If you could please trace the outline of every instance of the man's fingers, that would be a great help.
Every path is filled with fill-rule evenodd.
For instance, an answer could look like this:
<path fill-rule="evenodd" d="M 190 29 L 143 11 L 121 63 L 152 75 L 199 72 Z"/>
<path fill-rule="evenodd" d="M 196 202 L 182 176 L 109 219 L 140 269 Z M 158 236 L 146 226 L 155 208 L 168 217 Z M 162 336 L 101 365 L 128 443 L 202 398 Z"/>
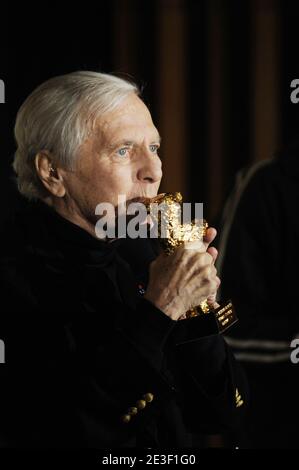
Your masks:
<path fill-rule="evenodd" d="M 203 238 L 203 242 L 207 249 L 210 244 L 215 238 L 217 234 L 217 232 L 215 228 L 211 227 L 210 226 L 207 230 L 206 234 Z"/>
<path fill-rule="evenodd" d="M 215 238 L 217 234 L 217 232 L 215 228 L 211 227 L 209 227 L 206 234 L 203 238 L 202 240 L 197 240 L 189 242 L 184 242 L 184 248 L 189 249 L 193 249 L 197 250 L 201 252 L 207 251 L 208 247 L 209 247 L 210 243 L 212 243 Z M 213 256 L 212 254 L 213 258 L 215 256 L 215 252 L 213 251 Z M 216 248 L 212 249 L 217 252 Z"/>
<path fill-rule="evenodd" d="M 216 260 L 218 255 L 218 250 L 214 247 L 209 247 L 207 250 L 208 253 L 212 256 L 213 260 L 214 264 Z"/>

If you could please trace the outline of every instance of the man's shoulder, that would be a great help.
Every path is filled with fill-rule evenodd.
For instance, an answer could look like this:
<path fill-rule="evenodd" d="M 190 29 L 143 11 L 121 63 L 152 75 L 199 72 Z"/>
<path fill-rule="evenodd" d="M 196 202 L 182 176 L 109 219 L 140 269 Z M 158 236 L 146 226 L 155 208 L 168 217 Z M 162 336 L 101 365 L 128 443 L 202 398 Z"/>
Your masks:
<path fill-rule="evenodd" d="M 26 206 L 21 208 L 17 208 L 8 215 L 0 231 L 0 238 L 1 242 L 0 247 L 0 265 L 10 265 L 17 262 L 18 259 L 25 253 L 29 246 L 31 237 L 29 233 L 31 224 L 29 220 L 26 220 L 26 216 L 28 209 Z"/>
<path fill-rule="evenodd" d="M 40 236 L 37 220 L 33 216 L 31 204 L 25 204 L 20 207 L 16 208 L 7 218 L 0 231 L 0 277 L 1 289 L 12 301 L 14 297 L 19 298 L 30 297 L 30 285 L 33 273 L 36 272 L 35 266 L 37 261 L 35 246 L 36 246 L 36 241 Z"/>

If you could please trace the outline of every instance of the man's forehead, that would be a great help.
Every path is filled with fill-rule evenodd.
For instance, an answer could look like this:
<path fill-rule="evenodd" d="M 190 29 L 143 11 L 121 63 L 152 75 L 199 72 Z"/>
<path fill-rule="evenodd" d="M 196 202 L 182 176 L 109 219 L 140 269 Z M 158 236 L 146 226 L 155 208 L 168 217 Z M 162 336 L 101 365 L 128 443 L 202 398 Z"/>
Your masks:
<path fill-rule="evenodd" d="M 115 108 L 108 112 L 100 119 L 103 124 L 113 122 L 128 120 L 129 121 L 133 121 L 137 118 L 138 119 L 142 119 L 146 121 L 152 121 L 151 113 L 148 108 L 145 104 L 138 96 L 134 94 L 130 94 L 118 104 Z"/>
<path fill-rule="evenodd" d="M 160 142 L 161 138 L 158 131 L 151 120 L 147 121 L 135 119 L 133 120 L 103 119 L 98 123 L 97 128 L 98 131 L 102 136 L 105 140 L 107 139 L 111 141 L 134 141 L 135 139 L 139 140 L 144 138 Z"/>

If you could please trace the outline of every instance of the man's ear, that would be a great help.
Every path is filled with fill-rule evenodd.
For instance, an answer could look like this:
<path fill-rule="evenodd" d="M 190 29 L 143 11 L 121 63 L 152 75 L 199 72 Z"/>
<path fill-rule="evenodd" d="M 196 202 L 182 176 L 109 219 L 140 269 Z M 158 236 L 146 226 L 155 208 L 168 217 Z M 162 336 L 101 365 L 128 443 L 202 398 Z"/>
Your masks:
<path fill-rule="evenodd" d="M 35 165 L 37 173 L 41 181 L 48 191 L 53 195 L 57 197 L 64 197 L 65 193 L 66 192 L 62 175 L 59 168 L 57 168 L 53 165 L 50 153 L 46 151 L 40 151 L 35 158 Z"/>

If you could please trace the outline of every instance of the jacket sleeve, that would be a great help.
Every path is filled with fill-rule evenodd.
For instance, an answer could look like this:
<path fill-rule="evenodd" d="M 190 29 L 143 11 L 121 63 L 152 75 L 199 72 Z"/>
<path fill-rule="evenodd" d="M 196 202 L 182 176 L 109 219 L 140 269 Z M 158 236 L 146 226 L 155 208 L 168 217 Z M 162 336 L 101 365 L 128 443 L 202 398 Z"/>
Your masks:
<path fill-rule="evenodd" d="M 248 389 L 246 379 L 241 367 L 235 360 L 233 355 L 222 336 L 218 335 L 211 336 L 177 346 L 177 353 L 183 367 L 186 379 L 184 390 L 187 416 L 189 425 L 192 431 L 199 433 L 223 433 L 237 430 L 240 426 L 248 401 Z"/>
<path fill-rule="evenodd" d="M 246 379 L 242 369 L 235 359 L 223 336 L 215 333 L 202 334 L 200 330 L 205 324 L 203 317 L 199 316 L 191 319 L 178 322 L 177 331 L 173 330 L 171 337 L 176 345 L 176 357 L 181 366 L 183 373 L 181 383 L 185 385 L 182 390 L 187 418 L 191 431 L 199 433 L 220 433 L 237 430 L 241 423 L 248 401 L 248 388 Z"/>

